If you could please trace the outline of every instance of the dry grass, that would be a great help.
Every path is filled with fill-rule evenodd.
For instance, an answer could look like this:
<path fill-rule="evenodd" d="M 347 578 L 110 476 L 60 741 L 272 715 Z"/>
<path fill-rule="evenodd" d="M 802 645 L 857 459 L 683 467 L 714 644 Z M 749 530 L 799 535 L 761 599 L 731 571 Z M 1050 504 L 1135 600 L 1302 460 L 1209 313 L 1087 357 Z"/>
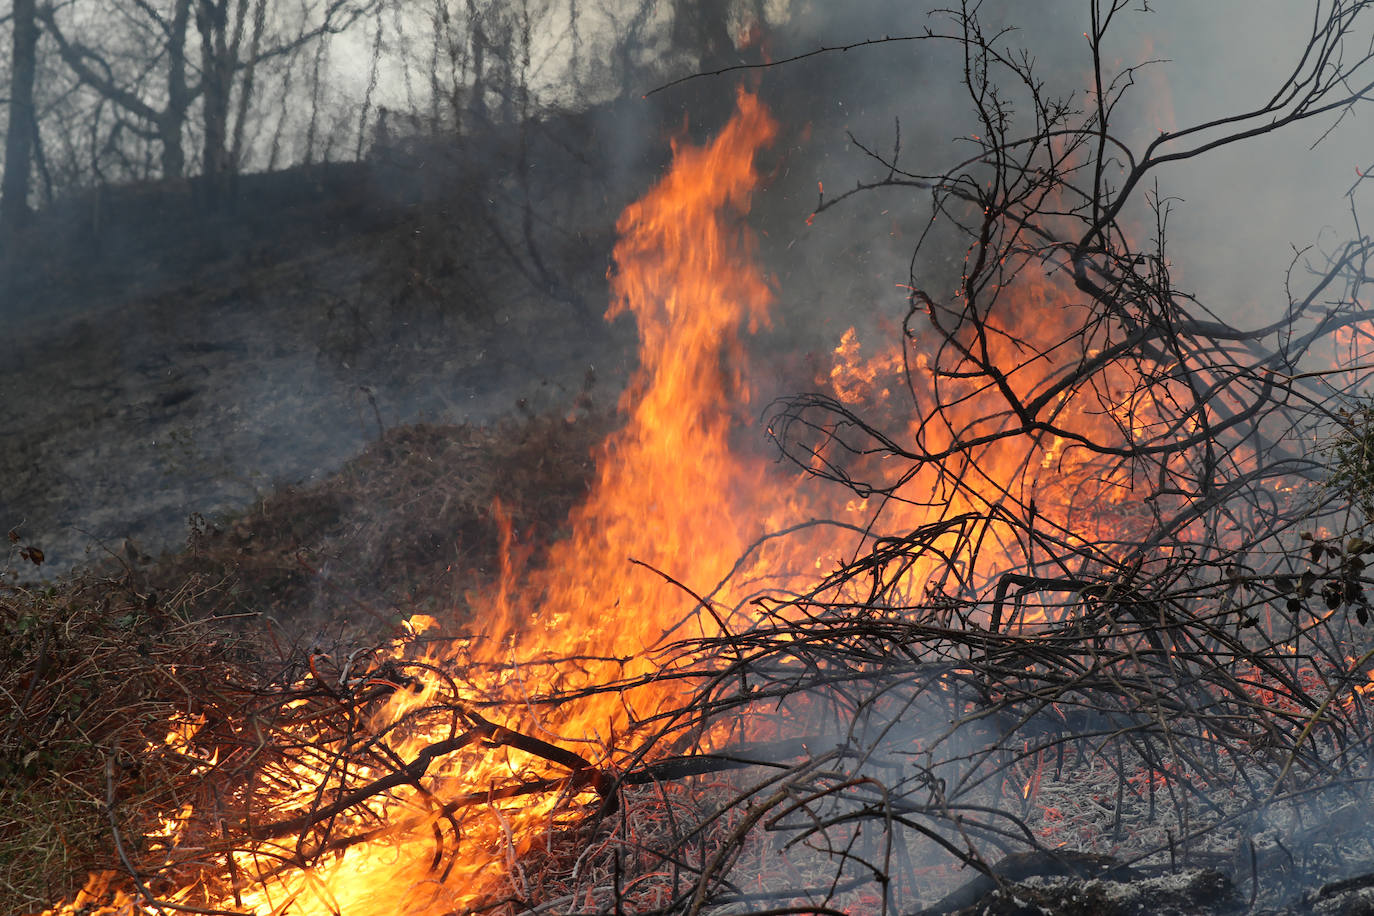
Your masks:
<path fill-rule="evenodd" d="M 194 582 L 193 609 L 199 615 L 267 614 L 291 642 L 374 642 L 389 637 L 402 618 L 417 611 L 448 615 L 463 607 L 466 594 L 496 570 L 499 538 L 491 507 L 499 500 L 523 543 L 544 543 L 556 537 L 569 509 L 585 491 L 592 469 L 591 452 L 610 426 L 606 417 L 584 415 L 571 422 L 565 417 L 529 417 L 492 427 L 417 425 L 392 428 L 336 474 L 315 485 L 279 489 L 239 516 L 217 523 L 194 520 L 187 550 L 136 572 L 149 588 L 164 589 Z"/>
<path fill-rule="evenodd" d="M 179 715 L 194 715 L 203 704 L 203 687 L 245 668 L 245 641 L 226 638 L 209 623 L 189 620 L 190 593 L 182 591 L 162 600 L 138 592 L 128 580 L 91 576 L 42 592 L 6 586 L 0 592 L 0 627 L 6 664 L 0 670 L 0 854 L 0 911 L 22 912 L 41 908 L 81 886 L 88 871 L 120 866 L 111 838 L 112 823 L 132 842 L 131 854 L 141 853 L 151 826 L 144 813 L 173 805 L 193 763 L 177 757 L 164 742 L 170 722 Z"/>
<path fill-rule="evenodd" d="M 126 855 L 136 863 L 155 863 L 159 851 L 157 817 L 204 790 L 201 765 L 165 743 L 169 724 L 180 717 L 229 716 L 246 692 L 291 680 L 303 651 L 327 642 L 369 645 L 391 636 L 400 617 L 415 611 L 462 613 L 465 595 L 496 570 L 499 538 L 491 506 L 498 497 L 522 540 L 541 544 L 557 537 L 569 507 L 584 493 L 592 470 L 591 451 L 610 425 L 606 417 L 531 417 L 490 428 L 419 425 L 392 429 L 334 476 L 314 486 L 281 489 L 239 516 L 215 522 L 196 520 L 185 552 L 153 561 L 129 549 L 116 563 L 42 590 L 5 585 L 0 593 L 0 853 L 0 912 L 34 912 L 73 896 L 94 869 L 128 870 L 113 841 L 117 829 Z"/>

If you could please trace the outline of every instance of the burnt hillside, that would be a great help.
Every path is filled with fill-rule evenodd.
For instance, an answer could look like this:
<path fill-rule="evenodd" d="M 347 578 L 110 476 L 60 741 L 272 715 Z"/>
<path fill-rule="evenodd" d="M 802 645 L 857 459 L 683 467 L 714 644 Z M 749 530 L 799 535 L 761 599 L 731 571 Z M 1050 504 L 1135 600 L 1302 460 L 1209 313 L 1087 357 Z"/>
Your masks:
<path fill-rule="evenodd" d="M 237 177 L 233 198 L 209 211 L 194 179 L 91 189 L 40 211 L 0 257 L 0 318 L 9 336 L 0 376 L 0 523 L 46 551 L 43 569 L 12 562 L 25 577 L 56 575 L 120 549 L 126 537 L 151 554 L 182 545 L 191 515 L 213 516 L 245 506 L 281 485 L 309 481 L 341 465 L 385 429 L 408 422 L 487 423 L 507 417 L 614 404 L 631 357 L 629 318 L 609 327 L 603 319 L 616 217 L 663 171 L 673 137 L 699 143 L 730 116 L 735 80 L 705 78 L 650 95 L 606 103 L 462 136 L 407 133 L 402 123 L 378 134 L 364 161 L 317 164 Z M 864 327 L 899 314 L 905 300 L 889 278 L 906 263 L 919 215 L 895 208 L 873 232 L 871 204 L 837 213 L 811 228 L 818 178 L 847 183 L 875 168 L 847 134 L 875 114 L 862 86 L 846 83 L 840 62 L 825 61 L 806 71 L 833 83 L 838 104 L 820 112 L 793 91 L 794 70 L 769 71 L 755 81 L 786 127 L 759 159 L 764 179 L 751 216 L 781 309 L 750 347 L 768 352 L 775 379 L 756 394 L 759 404 L 810 381 L 810 355 L 829 350 L 851 323 Z"/>
<path fill-rule="evenodd" d="M 609 327 L 601 320 L 614 215 L 655 167 L 650 160 L 629 161 L 591 112 L 474 139 L 391 136 L 362 163 L 331 163 L 242 177 L 231 205 L 207 213 L 192 182 L 169 182 L 92 190 L 40 212 L 4 258 L 5 361 L 0 371 L 0 522 L 46 552 L 42 570 L 11 560 L 25 577 L 58 574 L 131 540 L 144 552 L 181 545 L 189 518 L 239 508 L 278 484 L 307 481 L 337 466 L 388 427 L 421 420 L 461 423 L 613 402 L 626 362 L 626 327 Z"/>

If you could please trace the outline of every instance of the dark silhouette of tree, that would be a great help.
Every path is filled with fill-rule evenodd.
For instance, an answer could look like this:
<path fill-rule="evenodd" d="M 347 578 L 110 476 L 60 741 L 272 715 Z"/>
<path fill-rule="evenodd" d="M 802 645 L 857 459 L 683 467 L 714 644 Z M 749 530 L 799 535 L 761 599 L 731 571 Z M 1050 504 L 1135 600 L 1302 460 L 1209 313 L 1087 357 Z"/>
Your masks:
<path fill-rule="evenodd" d="M 738 63 L 733 37 L 730 33 L 731 8 L 734 4 L 729 0 L 674 0 L 672 38 L 674 47 L 693 56 L 699 68 L 705 72 Z"/>
<path fill-rule="evenodd" d="M 190 107 L 202 89 L 188 84 L 186 45 L 192 0 L 175 0 L 169 17 L 149 4 L 137 4 L 137 10 L 149 20 L 151 27 L 145 34 L 157 35 L 154 43 L 146 47 L 138 70 L 133 76 L 123 74 L 102 51 L 70 38 L 57 20 L 54 8 L 48 4 L 39 8 L 39 16 L 48 34 L 52 36 L 61 58 L 81 83 L 93 89 L 116 108 L 120 120 L 130 125 L 135 132 L 155 137 L 160 147 L 161 172 L 164 178 L 181 178 L 184 174 L 186 165 L 183 137 Z M 160 68 L 164 77 L 159 91 L 143 92 L 146 74 Z"/>
<path fill-rule="evenodd" d="M 38 33 L 36 0 L 15 0 L 13 10 L 12 71 L 9 104 L 9 116 L 5 147 L 5 169 L 0 194 L 0 232 L 8 234 L 19 228 L 29 215 L 28 200 L 36 126 L 34 95 Z"/>
<path fill-rule="evenodd" d="M 200 40 L 201 79 L 198 88 L 202 96 L 202 176 L 203 200 L 211 209 L 218 207 L 229 193 L 230 181 L 239 168 L 244 125 L 253 91 L 257 67 L 265 61 L 298 53 L 317 41 L 345 32 L 381 4 L 381 0 L 330 0 L 311 9 L 313 15 L 301 21 L 293 32 L 267 35 L 268 6 L 265 0 L 196 0 L 195 21 Z M 237 85 L 238 95 L 236 122 L 230 125 L 231 97 Z"/>
<path fill-rule="evenodd" d="M 52 37 L 61 59 L 80 82 L 114 109 L 118 126 L 158 143 L 162 178 L 181 178 L 188 172 L 184 145 L 188 124 L 198 113 L 203 199 L 212 208 L 222 202 L 243 153 L 244 125 L 249 116 L 259 66 L 265 61 L 292 56 L 314 43 L 348 30 L 381 0 L 323 0 L 297 8 L 277 32 L 268 28 L 275 21 L 268 0 L 174 0 L 169 12 L 141 0 L 132 0 L 119 14 L 123 21 L 138 23 L 124 35 L 80 40 L 58 17 L 59 8 L 48 5 L 38 8 L 38 17 Z M 192 22 L 198 39 L 198 53 L 187 54 Z"/>

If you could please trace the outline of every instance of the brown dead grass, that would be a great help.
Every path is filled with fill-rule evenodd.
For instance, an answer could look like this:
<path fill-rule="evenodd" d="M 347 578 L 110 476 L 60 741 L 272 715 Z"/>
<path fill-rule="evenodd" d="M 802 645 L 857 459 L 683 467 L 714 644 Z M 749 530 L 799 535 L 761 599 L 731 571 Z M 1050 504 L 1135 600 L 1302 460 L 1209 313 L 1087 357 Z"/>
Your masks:
<path fill-rule="evenodd" d="M 371 642 L 393 636 L 396 623 L 413 612 L 462 615 L 466 593 L 488 580 L 498 566 L 499 535 L 491 507 L 499 500 L 523 543 L 546 543 L 557 536 L 570 507 L 584 494 L 592 471 L 591 451 L 610 427 L 607 417 L 582 415 L 570 422 L 566 417 L 529 417 L 490 427 L 418 424 L 391 429 L 336 474 L 316 485 L 282 488 L 237 517 L 216 524 L 196 520 L 186 551 L 138 572 L 149 588 L 158 589 L 189 581 L 197 584 L 194 610 L 200 617 L 266 613 L 289 639 L 317 644 Z"/>
<path fill-rule="evenodd" d="M 528 417 L 491 428 L 420 425 L 392 429 L 336 474 L 316 485 L 282 489 L 233 519 L 195 521 L 186 551 L 154 561 L 131 549 L 105 567 L 42 590 L 0 587 L 0 883 L 0 912 L 35 912 L 73 895 L 94 869 L 126 870 L 112 842 L 116 826 L 134 862 L 156 854 L 156 818 L 199 791 L 196 761 L 183 758 L 163 741 L 175 718 L 232 714 L 228 693 L 290 679 L 307 650 L 376 644 L 391 636 L 402 617 L 417 611 L 462 617 L 467 593 L 488 581 L 498 566 L 499 531 L 491 507 L 498 497 L 523 542 L 539 544 L 558 538 L 568 510 L 585 492 L 592 470 L 591 451 L 610 426 L 609 417 Z"/>
<path fill-rule="evenodd" d="M 0 589 L 0 653 L 6 662 L 0 669 L 0 857 L 0 912 L 35 911 L 75 891 L 90 870 L 121 867 L 111 839 L 113 822 L 136 856 L 143 852 L 148 824 L 142 812 L 172 807 L 190 773 L 191 761 L 180 759 L 163 743 L 173 717 L 198 711 L 203 687 L 247 669 L 244 662 L 253 655 L 242 638 L 228 638 L 209 623 L 187 618 L 190 594 L 182 591 L 159 601 L 137 591 L 129 581 L 91 576 L 43 592 L 7 586 Z"/>

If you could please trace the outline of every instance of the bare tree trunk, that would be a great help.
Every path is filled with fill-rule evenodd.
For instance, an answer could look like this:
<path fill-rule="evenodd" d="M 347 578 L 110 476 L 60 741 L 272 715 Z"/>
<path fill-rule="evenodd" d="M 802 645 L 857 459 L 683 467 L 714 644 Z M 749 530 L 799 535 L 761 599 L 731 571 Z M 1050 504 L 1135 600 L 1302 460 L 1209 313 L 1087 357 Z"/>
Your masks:
<path fill-rule="evenodd" d="M 185 42 L 189 23 L 191 0 L 176 0 L 168 41 L 168 95 L 167 104 L 157 122 L 159 137 L 162 146 L 161 159 L 163 178 L 181 178 L 185 170 L 185 156 L 182 143 L 184 127 L 191 99 L 186 80 Z"/>
<path fill-rule="evenodd" d="M 230 98 L 249 0 L 238 0 L 235 9 L 235 19 L 232 40 L 229 36 L 229 0 L 199 0 L 197 23 L 202 49 L 203 139 L 202 181 L 205 207 L 216 210 L 224 201 L 232 168 L 229 146 L 229 116 Z"/>
<path fill-rule="evenodd" d="M 321 112 L 321 79 L 329 46 L 328 42 L 322 41 L 317 46 L 313 61 L 310 81 L 311 89 L 310 94 L 311 106 L 305 141 L 304 162 L 308 165 L 316 162 L 316 142 L 318 136 Z"/>
<path fill-rule="evenodd" d="M 226 142 L 229 89 L 222 64 L 227 24 L 227 0 L 199 0 L 197 12 L 197 26 L 201 39 L 203 106 L 202 187 L 204 205 L 209 209 L 216 209 L 220 202 L 221 178 L 225 168 L 224 158 Z"/>
<path fill-rule="evenodd" d="M 581 76 L 582 63 L 581 59 L 582 41 L 578 28 L 579 14 L 577 0 L 569 0 L 568 13 L 568 34 L 570 45 L 568 68 L 569 79 L 573 90 L 574 97 L 580 100 L 584 94 L 584 88 Z"/>
<path fill-rule="evenodd" d="M 486 100 L 486 61 L 485 57 L 487 38 L 475 2 L 468 0 L 467 6 L 473 76 L 472 83 L 469 115 L 473 125 L 484 125 L 489 121 Z"/>
<path fill-rule="evenodd" d="M 267 0 L 257 0 L 254 10 L 253 27 L 248 55 L 240 88 L 229 161 L 233 174 L 237 175 L 243 160 L 243 136 L 249 107 L 251 103 L 262 36 L 265 29 Z"/>
<path fill-rule="evenodd" d="M 367 84 L 359 117 L 357 142 L 355 150 L 355 161 L 363 161 L 368 149 L 368 132 L 367 127 L 372 105 L 378 82 L 382 49 L 385 42 L 384 36 L 385 32 L 382 6 L 377 8 L 376 29 L 374 34 L 373 49 Z"/>
<path fill-rule="evenodd" d="M 699 68 L 703 71 L 711 71 L 738 63 L 733 40 L 730 34 L 729 24 L 731 0 L 674 0 L 673 38 L 675 46 L 697 56 Z"/>
<path fill-rule="evenodd" d="M 449 8 L 446 0 L 436 0 L 436 11 L 434 19 L 437 42 L 442 38 L 446 66 L 447 92 L 443 93 L 447 103 L 448 113 L 452 120 L 451 129 L 454 134 L 461 135 L 468 120 L 470 98 L 467 94 L 466 79 L 469 68 L 469 56 L 470 46 L 467 41 L 457 35 Z M 439 69 L 435 66 L 435 92 L 440 93 L 438 79 Z M 440 113 L 436 106 L 435 124 L 441 123 Z M 436 46 L 435 59 L 438 60 L 439 50 Z"/>
<path fill-rule="evenodd" d="M 621 30 L 613 47 L 613 55 L 617 64 L 616 75 L 621 96 L 628 96 L 635 91 L 635 82 L 639 74 L 639 69 L 636 58 L 636 51 L 640 46 L 645 31 L 657 8 L 655 0 L 638 0 L 638 5 Z"/>
<path fill-rule="evenodd" d="M 499 94 L 498 117 L 500 123 L 508 125 L 515 123 L 514 95 L 516 82 L 515 71 L 515 35 L 512 23 L 504 21 L 496 35 L 498 53 L 495 67 L 496 87 Z"/>
<path fill-rule="evenodd" d="M 13 70 L 9 108 L 9 121 L 5 147 L 5 168 L 0 196 L 0 227 L 7 235 L 19 228 L 29 215 L 28 197 L 34 135 L 36 125 L 33 100 L 38 32 L 35 0 L 14 0 Z"/>
<path fill-rule="evenodd" d="M 41 133 L 35 116 L 33 124 L 33 143 L 32 147 L 33 157 L 33 163 L 41 179 L 42 199 L 43 206 L 48 206 L 52 204 L 54 197 L 54 179 L 50 168 Z"/>
<path fill-rule="evenodd" d="M 185 42 L 189 20 L 191 0 L 176 0 L 171 21 L 163 31 L 167 38 L 165 52 L 159 48 L 156 55 L 167 54 L 167 82 L 166 103 L 160 107 L 142 97 L 138 87 L 121 83 L 114 75 L 114 69 L 101 53 L 67 37 L 58 23 L 53 5 L 38 7 L 36 14 L 55 44 L 59 55 L 81 83 L 92 88 L 104 99 L 139 122 L 138 132 L 141 136 L 153 131 L 161 147 L 160 164 L 164 178 L 180 178 L 185 172 L 185 161 L 182 139 L 187 113 L 198 90 L 189 90 L 186 79 Z"/>

